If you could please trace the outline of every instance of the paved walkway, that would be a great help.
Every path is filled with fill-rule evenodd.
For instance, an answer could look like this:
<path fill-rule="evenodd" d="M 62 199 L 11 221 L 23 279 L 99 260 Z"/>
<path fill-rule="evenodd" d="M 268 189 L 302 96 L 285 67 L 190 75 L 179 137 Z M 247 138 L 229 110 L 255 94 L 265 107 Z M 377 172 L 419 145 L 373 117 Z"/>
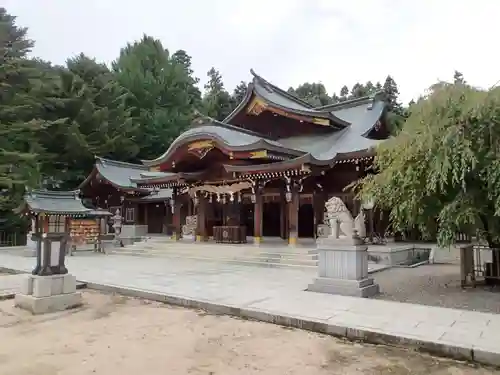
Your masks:
<path fill-rule="evenodd" d="M 132 289 L 137 296 L 149 297 L 171 302 L 214 309 L 218 306 L 219 311 L 284 324 L 311 329 L 354 338 L 361 338 L 371 341 L 415 345 L 440 354 L 475 360 L 483 363 L 500 365 L 500 315 L 369 299 L 365 299 L 308 292 L 304 291 L 315 275 L 315 271 L 232 265 L 219 263 L 177 259 L 132 257 L 116 255 L 84 254 L 67 258 L 67 267 L 80 281 L 103 286 Z M 32 270 L 35 259 L 0 252 L 0 267 L 24 271 Z"/>

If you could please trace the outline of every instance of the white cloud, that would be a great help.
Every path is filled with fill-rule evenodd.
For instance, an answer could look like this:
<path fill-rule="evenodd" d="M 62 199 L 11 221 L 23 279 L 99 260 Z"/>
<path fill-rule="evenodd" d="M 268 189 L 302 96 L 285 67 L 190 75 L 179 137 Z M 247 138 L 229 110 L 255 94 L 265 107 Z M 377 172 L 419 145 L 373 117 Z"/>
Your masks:
<path fill-rule="evenodd" d="M 357 82 L 384 80 L 387 74 L 392 74 L 399 86 L 404 101 L 417 96 L 438 79 L 450 79 L 455 69 L 460 70 L 468 81 L 486 88 L 500 79 L 497 67 L 497 19 L 500 12 L 500 2 L 496 0 L 421 0 L 417 2 L 408 0 L 255 0 L 186 0 L 182 1 L 148 0 L 44 0 L 4 0 L 3 4 L 11 14 L 17 15 L 19 24 L 30 28 L 30 36 L 38 42 L 33 53 L 60 64 L 69 56 L 82 52 L 107 62 L 114 60 L 122 46 L 146 33 L 161 39 L 169 50 L 184 49 L 192 56 L 195 73 L 203 80 L 209 68 L 215 65 L 221 72 L 228 88 L 232 88 L 241 80 L 248 80 L 251 67 L 271 81 L 285 88 L 307 81 L 321 81 L 332 91 L 338 91 L 343 84 L 350 86 Z"/>

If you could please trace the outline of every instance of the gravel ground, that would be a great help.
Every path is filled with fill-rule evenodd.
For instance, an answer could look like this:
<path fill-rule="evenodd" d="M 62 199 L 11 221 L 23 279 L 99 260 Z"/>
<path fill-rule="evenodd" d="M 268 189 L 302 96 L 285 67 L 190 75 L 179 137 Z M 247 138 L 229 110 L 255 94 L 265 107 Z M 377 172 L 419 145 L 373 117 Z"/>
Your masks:
<path fill-rule="evenodd" d="M 375 298 L 379 299 L 427 305 L 495 313 L 500 313 L 500 290 L 484 286 L 479 286 L 474 289 L 469 287 L 464 289 L 460 288 L 460 271 L 458 265 L 435 265 L 425 265 L 414 268 L 393 268 L 374 274 L 374 279 L 380 284 L 381 294 Z"/>
<path fill-rule="evenodd" d="M 13 307 L 13 300 L 0 302 L 0 327 L 1 333 L 0 354 L 0 375 L 62 374 L 69 375 L 101 374 L 105 375 L 176 374 L 232 375 L 236 374 L 359 375 L 391 374 L 396 375 L 473 375 L 500 374 L 500 371 L 467 365 L 450 360 L 440 359 L 408 350 L 346 342 L 329 336 L 264 323 L 208 314 L 204 312 L 165 305 L 159 303 L 91 292 L 83 292 L 85 306 L 79 309 L 39 316 L 34 316 Z"/>

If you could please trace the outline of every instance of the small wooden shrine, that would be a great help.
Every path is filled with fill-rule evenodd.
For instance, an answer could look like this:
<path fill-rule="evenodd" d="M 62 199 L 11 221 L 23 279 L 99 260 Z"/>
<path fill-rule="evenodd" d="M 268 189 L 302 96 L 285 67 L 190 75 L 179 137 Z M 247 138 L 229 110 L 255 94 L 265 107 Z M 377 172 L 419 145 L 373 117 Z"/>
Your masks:
<path fill-rule="evenodd" d="M 73 243 L 91 242 L 95 243 L 99 241 L 102 227 L 101 220 L 112 215 L 108 211 L 89 208 L 84 206 L 79 196 L 79 191 L 71 191 L 67 192 L 34 190 L 25 195 L 23 204 L 16 211 L 31 217 L 31 240 L 35 242 L 37 263 L 32 275 L 42 276 L 68 273 L 64 264 L 65 256 L 69 246 Z"/>

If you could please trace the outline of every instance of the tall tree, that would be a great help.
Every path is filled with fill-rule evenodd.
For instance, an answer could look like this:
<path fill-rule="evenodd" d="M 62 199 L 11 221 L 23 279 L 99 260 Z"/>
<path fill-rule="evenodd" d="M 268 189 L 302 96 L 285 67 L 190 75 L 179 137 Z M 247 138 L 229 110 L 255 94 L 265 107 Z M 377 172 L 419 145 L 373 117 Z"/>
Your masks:
<path fill-rule="evenodd" d="M 170 144 L 191 122 L 199 95 L 199 91 L 195 87 L 196 79 L 191 75 L 190 58 L 184 51 L 179 51 L 171 58 L 169 54 L 160 41 L 149 36 L 144 35 L 142 39 L 126 46 L 121 50 L 119 58 L 112 65 L 118 82 L 132 94 L 128 101 L 128 105 L 134 108 L 133 116 L 137 118 L 141 127 L 137 142 L 140 149 L 139 157 L 145 159 L 155 158 L 164 152 Z"/>
<path fill-rule="evenodd" d="M 15 17 L 7 13 L 6 9 L 0 7 L 0 193 L 0 211 L 8 211 L 16 204 L 16 200 L 22 192 L 25 184 L 33 186 L 38 183 L 39 178 L 36 160 L 38 148 L 36 140 L 36 131 L 45 123 L 37 117 L 41 108 L 37 89 L 43 85 L 40 74 L 35 62 L 27 59 L 27 55 L 35 43 L 26 37 L 27 29 L 16 26 Z"/>
<path fill-rule="evenodd" d="M 351 92 L 350 99 L 362 98 L 363 97 L 367 95 L 367 91 L 364 85 L 359 83 L 357 83 L 352 87 Z"/>
<path fill-rule="evenodd" d="M 232 95 L 231 96 L 231 110 L 234 110 L 243 100 L 247 92 L 248 86 L 247 82 L 241 81 L 235 88 Z"/>
<path fill-rule="evenodd" d="M 207 73 L 209 80 L 204 86 L 205 91 L 203 99 L 203 109 L 206 115 L 215 119 L 221 121 L 231 113 L 232 109 L 232 102 L 230 94 L 225 90 L 221 74 L 213 66 Z"/>
<path fill-rule="evenodd" d="M 341 88 L 340 93 L 340 101 L 344 101 L 348 99 L 349 92 L 349 88 L 345 85 Z"/>
<path fill-rule="evenodd" d="M 95 155 L 126 161 L 133 160 L 139 150 L 135 140 L 138 130 L 131 113 L 133 109 L 127 106 L 127 100 L 130 94 L 114 80 L 114 77 L 106 65 L 98 63 L 93 59 L 82 54 L 67 61 L 67 68 L 58 68 L 53 70 L 58 74 L 58 85 L 53 91 L 50 98 L 46 99 L 46 119 L 52 123 L 40 132 L 40 141 L 48 153 L 42 164 L 43 171 L 52 187 L 73 188 L 86 177 L 93 164 Z"/>
<path fill-rule="evenodd" d="M 496 126 L 500 118 L 500 88 L 494 88 L 487 91 L 475 89 L 469 85 L 459 84 L 439 84 L 434 86 L 429 96 L 421 99 L 412 106 L 411 113 L 402 130 L 397 136 L 383 143 L 377 151 L 376 167 L 379 172 L 364 179 L 361 184 L 361 196 L 374 198 L 378 206 L 389 210 L 394 230 L 402 230 L 410 226 L 415 227 L 429 237 L 436 233 L 438 241 L 442 246 L 452 244 L 456 232 L 461 231 L 472 235 L 476 234 L 492 248 L 500 248 L 500 153 L 498 147 L 500 143 L 500 127 Z M 497 265 L 500 260 L 495 258 Z"/>
<path fill-rule="evenodd" d="M 402 105 L 399 100 L 399 90 L 397 85 L 395 81 L 392 76 L 388 75 L 384 83 L 383 88 L 386 98 L 388 113 L 388 124 L 390 132 L 394 134 L 398 132 L 401 128 L 405 120 L 405 112 Z"/>
<path fill-rule="evenodd" d="M 199 78 L 195 77 L 191 62 L 192 59 L 190 55 L 188 55 L 186 51 L 182 50 L 177 50 L 172 56 L 172 63 L 183 69 L 182 74 L 178 74 L 186 79 L 184 84 L 188 93 L 188 99 L 191 105 L 198 108 L 201 104 L 201 92 L 197 86 L 199 82 Z"/>

